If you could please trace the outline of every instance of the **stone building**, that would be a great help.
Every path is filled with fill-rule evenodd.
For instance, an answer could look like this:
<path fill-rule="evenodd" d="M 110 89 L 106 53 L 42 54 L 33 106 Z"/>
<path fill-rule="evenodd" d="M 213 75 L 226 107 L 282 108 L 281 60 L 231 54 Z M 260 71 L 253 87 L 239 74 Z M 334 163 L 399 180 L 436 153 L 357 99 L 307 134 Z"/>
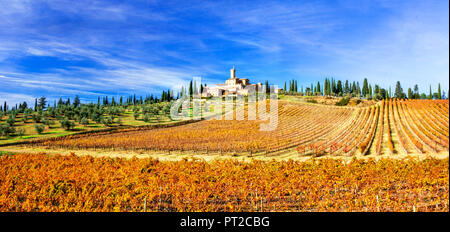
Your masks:
<path fill-rule="evenodd" d="M 252 86 L 256 89 L 255 90 L 261 89 L 262 85 L 261 83 L 255 84 L 250 84 L 250 83 L 249 79 L 245 78 L 240 78 L 236 77 L 236 69 L 233 67 L 230 71 L 230 78 L 226 80 L 224 84 L 217 84 L 216 86 L 210 87 L 205 87 L 203 90 L 202 97 L 208 97 L 212 96 L 214 97 L 228 95 L 248 95 L 248 88 L 245 87 Z"/>

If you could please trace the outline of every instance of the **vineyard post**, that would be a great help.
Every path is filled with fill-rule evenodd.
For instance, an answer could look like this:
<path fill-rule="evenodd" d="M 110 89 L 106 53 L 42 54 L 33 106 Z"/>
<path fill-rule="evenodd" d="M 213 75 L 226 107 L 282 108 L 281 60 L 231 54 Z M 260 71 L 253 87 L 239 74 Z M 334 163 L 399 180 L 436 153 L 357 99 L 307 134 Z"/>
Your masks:
<path fill-rule="evenodd" d="M 377 205 L 377 211 L 380 212 L 380 203 L 379 205 L 380 201 L 379 203 L 379 197 L 380 196 L 376 195 Z"/>
<path fill-rule="evenodd" d="M 144 212 L 146 212 L 147 206 L 147 199 L 145 196 L 144 201 Z"/>
<path fill-rule="evenodd" d="M 159 211 L 160 211 L 161 203 L 161 197 L 162 187 L 160 187 L 159 197 L 158 210 Z"/>

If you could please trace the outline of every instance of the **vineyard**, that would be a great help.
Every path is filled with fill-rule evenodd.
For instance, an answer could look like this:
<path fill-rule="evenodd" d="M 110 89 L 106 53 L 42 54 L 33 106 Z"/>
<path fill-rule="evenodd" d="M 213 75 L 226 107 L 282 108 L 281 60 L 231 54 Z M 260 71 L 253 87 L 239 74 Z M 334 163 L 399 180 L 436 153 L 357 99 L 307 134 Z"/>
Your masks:
<path fill-rule="evenodd" d="M 136 159 L 79 157 L 75 155 L 63 156 L 50 156 L 43 154 L 18 154 L 10 156 L 6 155 L 0 157 L 0 211 L 173 211 L 374 211 L 449 211 L 449 160 L 428 159 L 420 161 L 413 159 L 406 160 L 384 159 L 378 161 L 355 159 L 348 163 L 333 159 L 323 159 L 305 162 L 287 161 L 268 161 L 238 162 L 229 160 L 209 162 L 194 160 L 187 160 L 175 162 L 163 162 L 152 159 Z"/>
<path fill-rule="evenodd" d="M 83 149 L 100 149 L 107 148 L 131 150 L 180 151 L 203 152 L 237 152 L 262 153 L 273 155 L 281 153 L 290 149 L 295 150 L 301 155 L 311 155 L 315 156 L 330 155 L 343 155 L 348 156 L 373 154 L 380 155 L 437 153 L 449 150 L 449 100 L 403 100 L 391 99 L 382 101 L 375 105 L 361 108 L 328 106 L 286 102 L 280 101 L 278 113 L 278 128 L 273 131 L 259 131 L 259 125 L 268 121 L 260 120 L 204 120 L 194 123 L 170 128 L 166 128 L 84 136 L 71 136 L 45 141 L 43 145 L 51 147 Z"/>

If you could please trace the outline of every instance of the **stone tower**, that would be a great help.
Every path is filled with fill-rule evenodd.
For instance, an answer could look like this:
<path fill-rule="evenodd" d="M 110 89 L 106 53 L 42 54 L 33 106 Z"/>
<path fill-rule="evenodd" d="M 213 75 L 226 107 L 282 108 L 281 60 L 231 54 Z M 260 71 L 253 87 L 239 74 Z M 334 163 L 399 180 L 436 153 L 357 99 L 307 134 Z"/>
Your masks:
<path fill-rule="evenodd" d="M 234 65 L 232 69 L 230 69 L 230 79 L 235 79 L 236 76 L 235 75 L 236 69 L 235 71 Z"/>

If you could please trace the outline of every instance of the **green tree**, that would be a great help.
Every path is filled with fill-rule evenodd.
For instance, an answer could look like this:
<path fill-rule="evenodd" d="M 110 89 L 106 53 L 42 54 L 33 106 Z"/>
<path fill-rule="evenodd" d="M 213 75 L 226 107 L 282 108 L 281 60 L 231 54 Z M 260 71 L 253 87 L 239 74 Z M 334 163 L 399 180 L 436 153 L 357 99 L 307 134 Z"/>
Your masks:
<path fill-rule="evenodd" d="M 110 115 L 109 117 L 106 117 L 102 119 L 102 124 L 104 124 L 106 126 L 111 126 L 112 122 L 113 124 L 113 119 Z"/>
<path fill-rule="evenodd" d="M 353 81 L 351 89 L 352 95 L 357 96 L 357 90 L 355 81 Z"/>
<path fill-rule="evenodd" d="M 75 123 L 65 118 L 60 121 L 61 127 L 65 129 L 66 130 L 70 130 L 75 127 Z"/>
<path fill-rule="evenodd" d="M 89 125 L 89 120 L 85 117 L 84 117 L 80 120 L 80 124 L 84 125 L 85 126 Z"/>
<path fill-rule="evenodd" d="M 342 86 L 342 82 L 339 80 L 338 79 L 337 86 L 337 90 L 336 91 L 337 95 L 342 95 L 343 90 Z"/>
<path fill-rule="evenodd" d="M 365 97 L 369 94 L 368 81 L 366 77 L 363 82 L 362 95 Z"/>
<path fill-rule="evenodd" d="M 442 99 L 441 88 L 440 84 L 439 82 L 438 87 L 437 98 L 440 99 Z"/>
<path fill-rule="evenodd" d="M 420 99 L 419 89 L 417 83 L 414 87 L 414 99 Z"/>
<path fill-rule="evenodd" d="M 193 96 L 193 83 L 194 82 L 190 81 L 189 88 L 189 96 Z"/>
<path fill-rule="evenodd" d="M 347 79 L 344 86 L 344 93 L 347 94 L 351 91 L 348 90 L 350 90 L 349 85 L 349 83 Z"/>
<path fill-rule="evenodd" d="M 432 93 L 431 86 L 430 84 L 429 91 L 428 99 L 432 99 L 433 98 Z"/>
<path fill-rule="evenodd" d="M 77 108 L 80 106 L 80 100 L 78 95 L 76 95 L 74 100 L 73 105 L 76 109 Z"/>
<path fill-rule="evenodd" d="M 414 95 L 412 89 L 410 88 L 408 88 L 408 99 L 414 99 Z"/>
<path fill-rule="evenodd" d="M 45 97 L 43 96 L 39 98 L 38 108 L 42 110 L 44 110 L 46 108 L 46 104 L 47 102 Z"/>
<path fill-rule="evenodd" d="M 40 134 L 45 130 L 45 126 L 42 124 L 35 124 L 35 129 L 38 134 Z"/>
<path fill-rule="evenodd" d="M 405 93 L 404 95 L 403 90 L 399 81 L 397 81 L 394 95 L 396 99 L 397 98 L 400 99 L 405 97 Z"/>
<path fill-rule="evenodd" d="M 268 81 L 266 79 L 265 84 L 265 88 L 266 94 L 269 94 L 270 93 L 270 89 Z"/>
<path fill-rule="evenodd" d="M 316 91 L 320 94 L 321 94 L 321 88 L 319 80 L 317 83 Z"/>
<path fill-rule="evenodd" d="M 145 122 L 149 122 L 151 118 L 151 114 L 150 113 L 146 113 L 145 115 L 144 113 L 143 120 Z"/>
<path fill-rule="evenodd" d="M 17 131 L 17 135 L 22 138 L 25 133 L 25 129 L 23 128 L 19 128 Z"/>

